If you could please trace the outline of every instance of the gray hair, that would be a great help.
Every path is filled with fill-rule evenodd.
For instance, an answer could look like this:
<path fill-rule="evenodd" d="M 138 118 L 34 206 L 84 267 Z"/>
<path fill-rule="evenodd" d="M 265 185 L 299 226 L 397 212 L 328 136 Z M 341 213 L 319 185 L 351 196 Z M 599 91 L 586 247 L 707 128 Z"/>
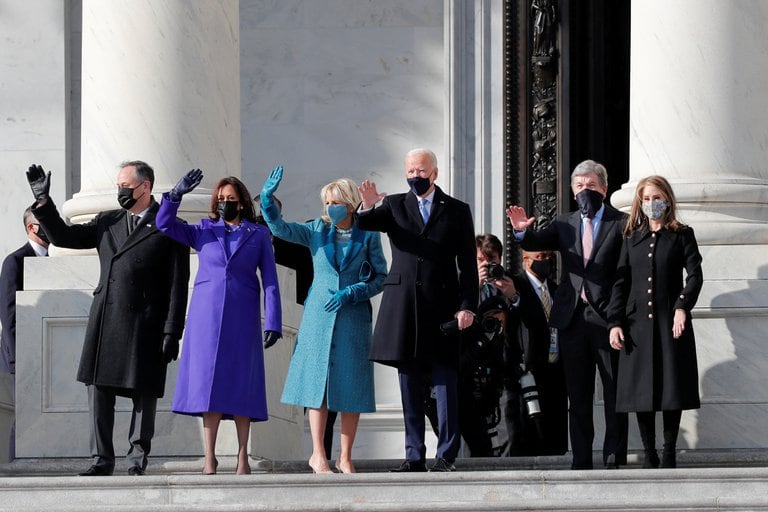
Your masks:
<path fill-rule="evenodd" d="M 578 164 L 574 169 L 571 175 L 571 185 L 573 188 L 574 182 L 574 178 L 591 174 L 596 174 L 601 184 L 606 187 L 608 186 L 608 178 L 606 169 L 603 165 L 593 160 L 585 160 Z"/>
<path fill-rule="evenodd" d="M 31 224 L 36 224 L 37 222 L 36 218 L 32 212 L 32 207 L 27 207 L 29 208 L 26 208 L 23 214 L 23 219 L 25 231 L 26 231 L 28 225 Z"/>
<path fill-rule="evenodd" d="M 411 150 L 406 153 L 405 158 L 407 158 L 422 155 L 426 155 L 429 157 L 432 167 L 435 168 L 437 167 L 437 160 L 436 156 L 434 152 L 428 149 L 424 148 L 416 148 Z"/>

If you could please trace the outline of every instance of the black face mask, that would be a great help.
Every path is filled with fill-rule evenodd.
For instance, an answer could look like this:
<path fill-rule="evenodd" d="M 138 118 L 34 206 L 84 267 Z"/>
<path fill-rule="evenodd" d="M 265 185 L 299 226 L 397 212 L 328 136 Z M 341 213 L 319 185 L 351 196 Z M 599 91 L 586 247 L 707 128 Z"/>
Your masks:
<path fill-rule="evenodd" d="M 38 224 L 37 229 L 35 235 L 46 244 L 50 244 L 50 240 L 48 238 L 46 234 L 40 226 Z"/>
<path fill-rule="evenodd" d="M 589 189 L 584 189 L 575 196 L 576 201 L 582 214 L 589 218 L 593 218 L 602 205 L 604 198 L 600 192 Z"/>
<path fill-rule="evenodd" d="M 408 185 L 411 189 L 417 196 L 421 196 L 426 193 L 429 189 L 431 185 L 429 177 L 415 177 L 411 178 L 407 178 Z"/>
<path fill-rule="evenodd" d="M 120 187 L 118 190 L 117 198 L 119 203 L 121 207 L 127 210 L 130 210 L 144 194 L 143 192 L 138 198 L 134 198 L 133 194 L 137 187 L 136 188 Z"/>
<path fill-rule="evenodd" d="M 552 272 L 552 261 L 548 259 L 544 260 L 533 260 L 530 266 L 530 270 L 542 281 L 546 280 L 550 276 Z"/>
<path fill-rule="evenodd" d="M 230 222 L 234 220 L 238 217 L 240 210 L 238 201 L 220 201 L 217 203 L 217 207 L 216 211 L 221 218 L 226 221 Z"/>

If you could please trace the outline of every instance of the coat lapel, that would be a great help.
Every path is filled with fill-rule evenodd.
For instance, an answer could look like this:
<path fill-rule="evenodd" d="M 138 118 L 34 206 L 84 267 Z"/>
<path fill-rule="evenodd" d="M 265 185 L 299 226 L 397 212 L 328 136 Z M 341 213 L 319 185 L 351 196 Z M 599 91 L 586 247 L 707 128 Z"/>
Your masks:
<path fill-rule="evenodd" d="M 339 267 L 336 262 L 335 247 L 335 237 L 336 233 L 335 227 L 332 223 L 330 226 L 325 226 L 321 233 L 323 249 L 327 259 L 332 268 L 336 269 L 338 271 Z"/>
<path fill-rule="evenodd" d="M 583 259 L 582 232 L 582 223 L 581 216 L 580 212 L 576 211 L 569 216 L 568 222 L 572 227 L 576 236 L 577 243 L 574 244 L 576 253 L 579 257 Z"/>
<path fill-rule="evenodd" d="M 350 242 L 346 248 L 345 253 L 339 268 L 340 271 L 345 269 L 361 250 L 363 246 L 363 244 L 365 233 L 354 225 L 353 224 Z"/>
<path fill-rule="evenodd" d="M 239 231 L 241 232 L 239 237 L 232 252 L 229 257 L 230 261 L 246 243 L 249 238 L 253 236 L 256 232 L 256 227 L 250 221 L 243 220 L 241 223 L 241 227 Z M 224 236 L 224 230 L 222 224 L 222 236 L 221 240 L 222 244 L 225 243 Z"/>
<path fill-rule="evenodd" d="M 153 199 L 150 207 L 142 218 L 138 225 L 129 236 L 127 230 L 130 213 L 125 210 L 125 214 L 119 217 L 120 221 L 110 226 L 110 230 L 118 242 L 117 246 L 119 247 L 117 254 L 124 252 L 157 231 L 155 224 L 156 215 L 160 205 Z"/>
<path fill-rule="evenodd" d="M 116 252 L 122 250 L 128 237 L 127 226 L 128 221 L 127 216 L 130 214 L 124 210 L 118 215 L 117 215 L 108 229 L 115 243 Z"/>
<path fill-rule="evenodd" d="M 418 199 L 416 195 L 411 191 L 406 194 L 404 204 L 407 213 L 414 225 L 419 226 L 423 232 L 425 226 L 419 210 Z"/>
<path fill-rule="evenodd" d="M 427 229 L 433 225 L 437 220 L 445 211 L 446 200 L 445 195 L 439 187 L 435 186 L 435 193 L 433 197 L 433 202 L 427 224 L 424 229 Z M 418 209 L 418 203 L 417 205 L 417 211 Z"/>

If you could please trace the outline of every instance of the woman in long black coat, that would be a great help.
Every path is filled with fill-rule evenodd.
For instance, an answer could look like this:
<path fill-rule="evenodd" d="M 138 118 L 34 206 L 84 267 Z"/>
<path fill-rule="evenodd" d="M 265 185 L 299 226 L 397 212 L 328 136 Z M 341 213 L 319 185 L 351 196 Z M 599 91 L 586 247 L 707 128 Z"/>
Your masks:
<path fill-rule="evenodd" d="M 638 183 L 627 225 L 608 312 L 611 347 L 621 351 L 619 361 L 616 411 L 635 412 L 645 452 L 644 468 L 676 467 L 675 450 L 682 410 L 700 408 L 696 351 L 690 313 L 696 302 L 703 283 L 700 255 L 693 230 L 677 221 L 675 196 L 667 180 L 660 176 L 649 176 Z M 655 411 L 663 411 L 664 446 L 661 462 L 655 448 Z"/>

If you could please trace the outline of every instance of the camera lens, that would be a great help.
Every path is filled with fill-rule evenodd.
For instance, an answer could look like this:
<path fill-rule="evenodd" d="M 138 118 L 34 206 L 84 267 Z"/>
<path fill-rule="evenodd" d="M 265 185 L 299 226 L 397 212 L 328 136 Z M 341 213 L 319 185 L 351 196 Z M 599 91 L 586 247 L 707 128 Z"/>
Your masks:
<path fill-rule="evenodd" d="M 491 263 L 487 265 L 487 269 L 489 278 L 494 279 L 502 279 L 505 274 L 504 268 L 499 264 L 495 263 Z"/>

